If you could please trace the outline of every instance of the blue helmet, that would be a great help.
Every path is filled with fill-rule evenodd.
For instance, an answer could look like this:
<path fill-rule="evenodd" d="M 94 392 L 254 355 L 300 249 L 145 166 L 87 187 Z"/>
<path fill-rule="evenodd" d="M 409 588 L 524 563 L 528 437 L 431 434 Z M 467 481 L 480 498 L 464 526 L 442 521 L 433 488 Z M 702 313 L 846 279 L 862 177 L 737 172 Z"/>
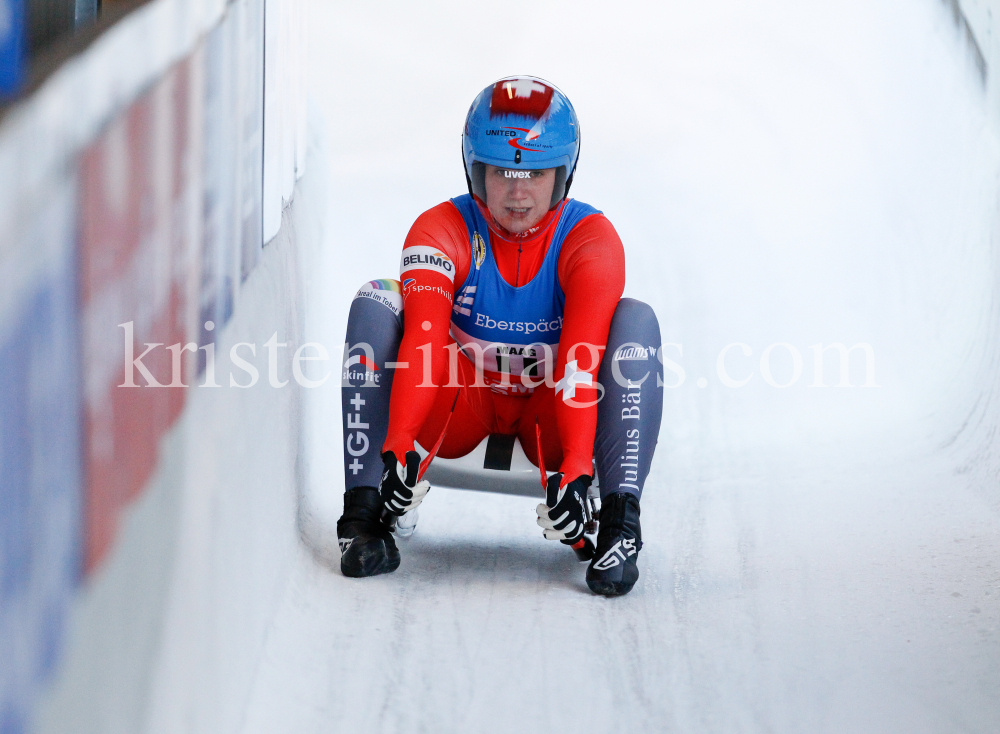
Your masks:
<path fill-rule="evenodd" d="M 527 170 L 556 169 L 556 179 L 551 206 L 557 205 L 568 194 L 580 151 L 580 128 L 578 118 L 570 101 L 558 88 L 543 79 L 527 76 L 515 76 L 501 79 L 484 89 L 473 102 L 467 115 L 463 135 L 463 159 L 470 193 L 485 202 L 485 164 L 507 168 Z"/>

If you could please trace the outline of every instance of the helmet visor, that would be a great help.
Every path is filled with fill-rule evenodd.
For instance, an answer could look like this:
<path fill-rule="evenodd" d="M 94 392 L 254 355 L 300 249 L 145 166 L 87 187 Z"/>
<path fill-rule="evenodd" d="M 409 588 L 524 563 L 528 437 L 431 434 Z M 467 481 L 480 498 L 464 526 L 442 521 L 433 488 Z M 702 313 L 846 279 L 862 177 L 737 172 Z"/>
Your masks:
<path fill-rule="evenodd" d="M 488 206 L 486 180 L 486 164 L 477 161 L 472 164 L 469 185 L 472 194 Z M 566 166 L 559 166 L 553 169 L 539 169 L 543 170 L 554 170 L 555 177 L 549 209 L 555 208 L 565 197 L 567 192 L 567 173 Z M 512 179 L 523 178 L 532 171 L 513 168 L 498 168 L 498 173 Z"/>

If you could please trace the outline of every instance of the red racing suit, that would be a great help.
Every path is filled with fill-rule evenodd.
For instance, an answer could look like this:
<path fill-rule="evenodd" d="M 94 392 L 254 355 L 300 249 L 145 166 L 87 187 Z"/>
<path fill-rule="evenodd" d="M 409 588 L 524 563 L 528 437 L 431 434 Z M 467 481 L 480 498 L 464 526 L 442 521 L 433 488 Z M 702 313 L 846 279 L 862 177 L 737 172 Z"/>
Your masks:
<path fill-rule="evenodd" d="M 454 265 L 453 280 L 437 269 L 409 269 L 404 276 L 404 331 L 391 393 L 388 434 L 382 451 L 392 451 L 400 459 L 418 443 L 427 450 L 437 442 L 453 405 L 454 411 L 438 455 L 448 459 L 468 454 L 490 433 L 517 435 L 528 458 L 537 465 L 535 421 L 541 428 L 546 469 L 564 472 L 563 484 L 583 475 L 593 475 L 592 461 L 597 419 L 597 374 L 614 312 L 623 293 L 625 278 L 624 246 L 609 220 L 601 213 L 590 214 L 577 223 L 564 238 L 558 261 L 558 280 L 565 297 L 562 329 L 551 382 L 517 392 L 477 383 L 474 363 L 456 349 L 450 330 L 455 292 L 467 278 L 473 257 L 469 231 L 457 207 L 449 200 L 423 213 L 412 226 L 402 248 L 431 247 L 447 256 Z M 484 206 L 478 206 L 489 226 L 492 253 L 502 278 L 515 288 L 529 282 L 538 272 L 550 247 L 562 206 L 554 207 L 538 225 L 521 235 L 513 235 L 499 226 Z M 564 378 L 571 345 L 595 345 L 598 350 L 576 349 L 577 369 L 590 375 L 592 385 L 578 384 L 571 400 L 557 387 Z M 498 383 L 495 375 L 486 374 L 486 383 Z"/>

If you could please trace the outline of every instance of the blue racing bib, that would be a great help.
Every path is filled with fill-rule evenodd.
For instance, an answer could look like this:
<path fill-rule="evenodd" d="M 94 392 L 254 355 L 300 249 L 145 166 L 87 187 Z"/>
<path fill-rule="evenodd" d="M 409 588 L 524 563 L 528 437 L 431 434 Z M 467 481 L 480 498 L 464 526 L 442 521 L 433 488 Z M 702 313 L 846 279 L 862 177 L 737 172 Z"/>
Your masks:
<path fill-rule="evenodd" d="M 467 357 L 476 362 L 481 349 L 484 372 L 495 373 L 491 382 L 508 375 L 515 392 L 524 392 L 522 375 L 537 384 L 554 365 L 559 346 L 565 299 L 558 279 L 558 263 L 562 245 L 569 232 L 585 217 L 600 212 L 589 205 L 570 199 L 563 205 L 552 241 L 539 270 L 532 280 L 522 286 L 514 287 L 502 278 L 492 253 L 488 225 L 473 197 L 467 194 L 451 200 L 462 215 L 467 228 L 472 259 L 467 278 L 454 295 L 451 334 Z"/>

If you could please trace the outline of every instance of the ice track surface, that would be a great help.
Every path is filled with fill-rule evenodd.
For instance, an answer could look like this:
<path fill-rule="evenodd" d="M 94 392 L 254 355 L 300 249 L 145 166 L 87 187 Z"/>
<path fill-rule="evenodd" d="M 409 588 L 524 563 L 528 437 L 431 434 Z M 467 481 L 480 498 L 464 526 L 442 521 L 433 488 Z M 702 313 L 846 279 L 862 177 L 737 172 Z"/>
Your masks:
<path fill-rule="evenodd" d="M 768 1 L 632 5 L 537 3 L 529 7 L 315 3 L 311 10 L 312 90 L 323 119 L 326 164 L 314 157 L 309 177 L 327 180 L 329 246 L 309 294 L 308 337 L 339 344 L 351 295 L 366 279 L 395 276 L 401 239 L 419 212 L 465 189 L 458 156 L 461 122 L 474 94 L 494 78 L 521 71 L 549 78 L 571 96 L 582 121 L 583 149 L 573 195 L 606 211 L 627 245 L 628 295 L 648 301 L 659 313 L 664 341 L 683 345 L 684 383 L 666 391 L 663 429 L 643 501 L 642 579 L 630 596 L 612 601 L 590 595 L 570 550 L 541 539 L 530 500 L 434 488 L 396 574 L 360 581 L 341 577 L 333 550 L 342 489 L 337 385 L 306 392 L 307 428 L 303 464 L 306 541 L 258 669 L 244 732 L 994 732 L 1000 730 L 1000 554 L 997 431 L 997 260 L 989 238 L 997 223 L 998 129 L 988 120 L 980 78 L 946 5 L 933 0 L 812 4 Z M 870 343 L 879 387 L 815 388 L 812 344 Z M 766 385 L 758 358 L 773 343 L 791 344 L 802 356 L 802 375 L 786 390 Z M 774 382 L 787 383 L 796 375 L 787 346 L 771 350 Z M 749 345 L 751 358 L 733 348 L 724 364 L 742 388 L 721 385 L 715 359 L 733 341 Z M 857 353 L 850 380 L 860 386 L 867 378 Z M 825 383 L 836 385 L 839 367 L 830 356 Z"/>

